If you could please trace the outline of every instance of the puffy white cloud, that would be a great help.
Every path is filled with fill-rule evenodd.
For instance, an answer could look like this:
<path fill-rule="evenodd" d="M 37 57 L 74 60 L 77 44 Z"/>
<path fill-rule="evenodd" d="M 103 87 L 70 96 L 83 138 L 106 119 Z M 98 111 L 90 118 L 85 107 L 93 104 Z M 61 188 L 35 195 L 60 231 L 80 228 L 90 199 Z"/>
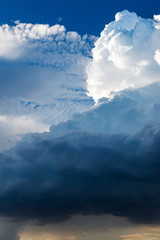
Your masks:
<path fill-rule="evenodd" d="M 129 12 L 126 10 L 116 14 L 114 21 L 105 26 L 105 28 L 102 32 L 100 38 L 96 42 L 93 51 L 93 60 L 87 67 L 88 78 L 87 82 L 88 86 L 89 95 L 93 97 L 96 101 L 103 97 L 112 97 L 113 92 L 117 92 L 127 88 L 139 88 L 160 80 L 160 65 L 159 67 L 160 59 L 159 53 L 160 45 L 160 40 L 159 15 L 154 17 L 155 20 L 141 18 L 134 13 Z"/>
<path fill-rule="evenodd" d="M 39 40 L 44 39 L 49 41 L 53 41 L 53 37 L 60 39 L 60 35 L 65 37 L 65 31 L 66 31 L 64 26 L 56 25 L 49 27 L 49 25 L 37 24 L 32 24 L 20 23 L 16 21 L 16 26 L 10 26 L 7 24 L 3 24 L 0 28 L 0 54 L 1 58 L 5 58 L 12 59 L 18 58 L 21 54 L 14 54 L 19 47 L 23 45 L 23 49 L 27 46 L 29 41 L 34 40 Z"/>
<path fill-rule="evenodd" d="M 23 55 L 23 51 L 17 55 L 16 51 L 21 47 L 23 50 L 30 49 L 37 48 L 41 47 L 41 51 L 50 52 L 54 53 L 57 52 L 73 53 L 82 52 L 87 55 L 90 55 L 91 45 L 96 38 L 93 36 L 89 36 L 85 35 L 81 37 L 77 32 L 71 31 L 67 32 L 64 26 L 57 24 L 50 27 L 48 24 L 40 24 L 22 23 L 15 21 L 16 25 L 10 26 L 8 24 L 4 24 L 0 26 L 0 58 L 15 59 Z"/>
<path fill-rule="evenodd" d="M 33 130 L 40 131 L 50 124 L 67 120 L 72 114 L 86 110 L 93 102 L 86 95 L 86 72 L 85 70 L 86 64 L 90 61 L 91 49 L 96 37 L 87 35 L 81 36 L 76 32 L 66 31 L 64 26 L 57 24 L 52 26 L 41 24 L 29 24 L 16 21 L 16 25 L 10 26 L 6 24 L 0 26 L 0 111 L 0 115 L 6 117 L 6 122 L 0 121 L 0 127 L 3 131 L 3 136 L 1 133 L 1 138 L 2 150 L 6 145 L 11 146 L 9 138 L 16 138 L 16 134 L 22 134 Z M 19 128 L 15 126 L 16 120 L 20 123 Z M 32 119 L 32 121 L 26 124 L 26 119 Z"/>
<path fill-rule="evenodd" d="M 19 57 L 23 52 L 23 47 L 22 47 L 24 40 L 23 40 L 14 34 L 10 31 L 9 26 L 5 24 L 6 25 L 0 26 L 0 58 L 8 59 L 13 60 Z"/>

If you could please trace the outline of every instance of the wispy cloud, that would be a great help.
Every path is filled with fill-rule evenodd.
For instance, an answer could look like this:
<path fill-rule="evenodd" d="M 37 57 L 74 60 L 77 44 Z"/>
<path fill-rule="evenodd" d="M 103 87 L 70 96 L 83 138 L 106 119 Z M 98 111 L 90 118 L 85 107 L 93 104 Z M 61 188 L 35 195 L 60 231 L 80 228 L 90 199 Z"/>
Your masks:
<path fill-rule="evenodd" d="M 86 110 L 94 103 L 86 95 L 86 74 L 85 70 L 86 64 L 90 61 L 91 49 L 96 38 L 88 35 L 81 36 L 76 32 L 67 31 L 63 25 L 57 24 L 53 26 L 38 24 L 22 23 L 18 22 L 11 26 L 5 24 L 0 26 L 0 102 L 0 113 L 4 118 L 9 119 L 5 122 L 0 121 L 0 128 L 7 129 L 9 120 L 17 118 L 22 120 L 24 116 L 37 124 L 36 131 L 41 132 L 41 126 L 48 126 L 53 123 L 56 124 L 61 121 L 65 121 L 75 113 Z M 8 143 L 7 149 L 10 146 L 9 141 L 14 142 L 16 137 L 10 134 L 10 136 L 3 131 L 3 135 L 1 135 L 2 142 Z M 26 133 L 26 129 L 31 132 L 31 128 L 21 121 L 21 131 L 14 131 L 16 135 L 20 133 Z M 14 120 L 10 124 L 10 128 L 13 124 Z"/>

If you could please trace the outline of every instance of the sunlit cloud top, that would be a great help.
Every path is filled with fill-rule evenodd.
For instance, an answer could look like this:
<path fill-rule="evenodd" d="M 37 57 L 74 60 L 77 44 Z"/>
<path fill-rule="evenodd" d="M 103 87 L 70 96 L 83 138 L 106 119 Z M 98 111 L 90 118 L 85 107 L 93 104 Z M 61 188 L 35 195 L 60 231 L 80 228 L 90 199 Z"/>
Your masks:
<path fill-rule="evenodd" d="M 160 80 L 160 31 L 160 15 L 154 16 L 154 20 L 141 18 L 134 13 L 129 12 L 126 10 L 116 14 L 114 21 L 106 25 L 99 38 L 96 42 L 93 51 L 93 61 L 87 67 L 88 78 L 87 82 L 88 86 L 89 95 L 93 97 L 96 101 L 103 97 L 111 97 L 115 93 L 127 88 L 139 88 Z"/>

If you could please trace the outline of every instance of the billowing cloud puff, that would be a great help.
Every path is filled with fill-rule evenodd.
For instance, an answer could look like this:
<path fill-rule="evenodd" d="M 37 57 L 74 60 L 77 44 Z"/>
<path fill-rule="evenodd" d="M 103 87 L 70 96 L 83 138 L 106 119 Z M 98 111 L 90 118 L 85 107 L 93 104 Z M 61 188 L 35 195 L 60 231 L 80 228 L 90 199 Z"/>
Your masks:
<path fill-rule="evenodd" d="M 37 48 L 40 43 L 42 44 L 46 51 L 52 51 L 52 52 L 56 51 L 65 52 L 76 53 L 81 51 L 85 54 L 90 54 L 90 43 L 95 40 L 95 36 L 87 36 L 87 34 L 82 37 L 76 32 L 71 31 L 67 32 L 64 26 L 57 24 L 51 27 L 47 24 L 33 24 L 21 23 L 17 22 L 16 26 L 10 26 L 6 24 L 0 26 L 0 58 L 15 59 L 21 56 L 25 52 L 17 51 L 18 49 L 25 50 L 25 47 L 32 48 L 34 44 Z M 49 50 L 47 48 L 50 46 Z"/>
<path fill-rule="evenodd" d="M 126 10 L 116 14 L 114 21 L 105 26 L 105 28 L 102 32 L 100 38 L 96 42 L 93 51 L 93 61 L 87 66 L 88 80 L 88 87 L 89 95 L 93 97 L 95 101 L 103 97 L 112 97 L 114 93 L 127 88 L 137 88 L 142 87 L 154 82 L 159 81 L 160 71 L 160 25 L 159 16 L 154 16 L 154 20 L 141 18 L 134 13 L 129 12 Z"/>

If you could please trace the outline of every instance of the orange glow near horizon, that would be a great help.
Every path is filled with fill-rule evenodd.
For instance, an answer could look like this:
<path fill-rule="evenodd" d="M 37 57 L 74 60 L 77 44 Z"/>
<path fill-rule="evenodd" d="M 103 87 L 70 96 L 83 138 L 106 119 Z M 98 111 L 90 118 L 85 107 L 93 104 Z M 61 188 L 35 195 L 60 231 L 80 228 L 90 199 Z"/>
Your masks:
<path fill-rule="evenodd" d="M 132 223 L 126 219 L 117 217 L 107 216 L 77 216 L 65 222 L 55 224 L 37 225 L 32 223 L 24 225 L 19 233 L 20 237 L 20 240 L 83 240 L 105 240 L 107 239 L 112 240 L 160 240 L 160 226 L 143 225 L 137 224 Z"/>

